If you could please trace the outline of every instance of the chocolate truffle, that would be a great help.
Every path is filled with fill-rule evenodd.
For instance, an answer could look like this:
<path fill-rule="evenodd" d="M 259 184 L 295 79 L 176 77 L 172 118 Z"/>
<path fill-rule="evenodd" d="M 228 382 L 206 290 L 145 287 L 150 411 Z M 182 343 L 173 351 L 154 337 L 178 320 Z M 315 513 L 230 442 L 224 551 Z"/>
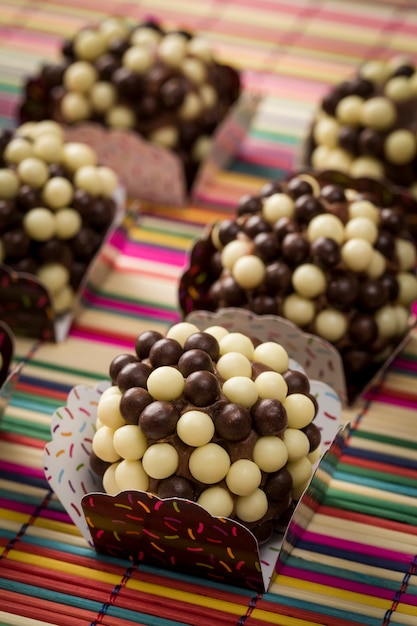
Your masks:
<path fill-rule="evenodd" d="M 389 180 L 396 185 L 407 188 L 417 200 L 417 142 L 416 138 L 417 116 L 417 74 L 415 64 L 409 59 L 393 58 L 387 61 L 369 60 L 363 63 L 354 75 L 340 85 L 331 88 L 321 101 L 315 114 L 302 162 L 316 170 L 335 169 L 356 177 L 370 177 Z"/>
<path fill-rule="evenodd" d="M 69 310 L 89 264 L 98 250 L 116 214 L 116 204 L 114 193 L 119 180 L 111 168 L 100 166 L 93 150 L 84 144 L 65 141 L 62 129 L 55 121 L 26 123 L 3 137 L 1 158 L 3 166 L 0 170 L 0 262 L 18 271 L 35 274 L 48 290 L 55 313 L 60 314 Z"/>
<path fill-rule="evenodd" d="M 354 399 L 385 361 L 388 351 L 393 351 L 408 331 L 412 303 L 417 300 L 416 245 L 409 232 L 404 194 L 396 194 L 377 181 L 367 182 L 367 190 L 351 177 L 333 172 L 300 172 L 279 183 L 278 192 L 271 184 L 271 192 L 266 194 L 261 190 L 252 203 L 247 196 L 237 205 L 233 228 L 231 218 L 211 225 L 204 238 L 196 242 L 190 256 L 190 264 L 180 280 L 179 299 L 184 315 L 198 309 L 214 311 L 226 307 L 240 307 L 248 309 L 259 315 L 270 314 L 286 318 L 307 332 L 315 334 L 332 343 L 343 357 L 349 401 Z M 274 237 L 274 246 L 268 245 L 269 256 L 258 243 L 259 233 L 246 224 L 269 223 L 269 231 L 263 229 L 262 236 Z M 211 272 L 210 258 L 220 258 L 220 266 Z M 229 235 L 223 239 L 217 235 L 226 231 Z"/>
<path fill-rule="evenodd" d="M 127 353 L 116 356 L 109 365 L 111 384 L 100 398 L 97 413 L 97 430 L 93 440 L 92 470 L 102 477 L 104 490 L 112 494 L 131 488 L 149 490 L 162 498 L 181 497 L 197 501 L 212 514 L 236 519 L 249 528 L 261 542 L 267 539 L 275 523 L 285 516 L 311 477 L 312 467 L 320 450 L 320 429 L 313 423 L 319 407 L 310 394 L 310 384 L 306 375 L 289 369 L 289 358 L 283 347 L 274 342 L 262 342 L 215 325 L 201 332 L 193 323 L 181 322 L 170 328 L 165 338 L 152 331 L 144 331 L 135 340 L 135 354 L 129 359 Z M 172 389 L 172 380 L 178 376 L 182 382 L 169 399 L 161 399 L 161 388 Z M 148 377 L 135 377 L 130 374 L 138 367 L 151 369 Z M 302 482 L 299 473 L 291 469 L 304 462 Z M 182 367 L 187 354 L 195 367 Z M 157 376 L 159 385 L 153 388 L 149 381 Z M 155 348 L 157 359 L 147 358 Z M 270 522 L 270 531 L 265 534 L 266 522 Z M 107 474 L 115 479 L 107 481 Z"/>
<path fill-rule="evenodd" d="M 134 23 L 127 19 L 107 17 L 97 24 L 83 28 L 69 41 L 64 41 L 61 48 L 62 58 L 57 64 L 47 63 L 38 74 L 27 79 L 18 113 L 20 122 L 50 118 L 68 126 L 91 120 L 110 129 L 131 130 L 151 142 L 174 151 L 182 161 L 187 182 L 191 184 L 200 163 L 205 157 L 210 146 L 212 134 L 240 94 L 240 80 L 238 72 L 228 65 L 216 61 L 207 41 L 197 34 L 178 30 L 168 30 L 156 21 Z"/>

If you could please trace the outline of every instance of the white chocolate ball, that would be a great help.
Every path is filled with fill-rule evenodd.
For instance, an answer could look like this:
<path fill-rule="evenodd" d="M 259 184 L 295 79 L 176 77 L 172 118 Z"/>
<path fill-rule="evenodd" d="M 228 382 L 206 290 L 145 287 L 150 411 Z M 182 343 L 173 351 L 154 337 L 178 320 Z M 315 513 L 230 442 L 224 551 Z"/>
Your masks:
<path fill-rule="evenodd" d="M 283 467 L 284 467 L 288 459 L 288 451 L 283 440 L 279 437 L 275 436 L 263 436 L 257 440 L 254 446 L 252 455 L 254 461 L 262 471 L 270 473 L 277 471 Z"/>
<path fill-rule="evenodd" d="M 361 272 L 366 270 L 371 262 L 373 255 L 373 247 L 366 239 L 353 238 L 347 241 L 341 248 L 341 256 L 344 263 L 347 268 L 355 272 Z"/>
<path fill-rule="evenodd" d="M 288 425 L 289 428 L 296 428 L 301 429 L 308 425 L 314 419 L 316 411 L 314 403 L 307 395 L 299 393 L 295 393 L 288 395 L 283 404 L 287 413 Z"/>
<path fill-rule="evenodd" d="M 255 382 L 251 379 L 244 376 L 233 376 L 224 382 L 222 389 L 223 393 L 231 403 L 239 404 L 247 408 L 249 408 L 254 405 L 258 398 L 258 391 Z"/>
<path fill-rule="evenodd" d="M 147 380 L 147 389 L 151 396 L 156 400 L 171 401 L 177 399 L 182 395 L 184 388 L 184 379 L 181 373 L 175 367 L 167 366 L 161 366 L 151 371 L 151 372 Z"/>
<path fill-rule="evenodd" d="M 118 487 L 119 491 L 132 490 L 147 491 L 149 486 L 149 478 L 144 469 L 141 460 L 124 460 L 117 464 L 115 471 L 115 480 Z"/>
<path fill-rule="evenodd" d="M 283 193 L 276 193 L 269 196 L 263 200 L 262 210 L 262 214 L 265 219 L 270 222 L 273 223 L 282 217 L 293 217 L 294 213 L 294 202 L 291 197 Z"/>
<path fill-rule="evenodd" d="M 44 207 L 38 207 L 30 210 L 26 213 L 23 219 L 23 227 L 28 236 L 35 241 L 41 241 L 39 242 L 47 241 L 55 235 L 56 225 L 54 216 L 50 210 Z"/>
<path fill-rule="evenodd" d="M 246 356 L 249 360 L 253 360 L 254 351 L 254 347 L 250 338 L 245 334 L 238 332 L 227 332 L 219 341 L 219 347 L 220 355 L 223 355 L 229 352 L 238 352 Z"/>
<path fill-rule="evenodd" d="M 283 440 L 287 448 L 288 454 L 288 461 L 291 462 L 295 461 L 308 455 L 309 451 L 310 444 L 308 438 L 302 430 L 291 428 L 287 428 L 283 434 Z"/>
<path fill-rule="evenodd" d="M 325 292 L 327 284 L 326 276 L 321 268 L 311 263 L 305 263 L 298 266 L 294 271 L 292 277 L 292 283 L 295 290 L 300 296 L 307 298 L 314 298 Z"/>
<path fill-rule="evenodd" d="M 255 255 L 246 255 L 237 259 L 233 266 L 232 275 L 238 285 L 244 289 L 253 289 L 263 283 L 266 271 L 265 265 L 261 259 Z"/>
<path fill-rule="evenodd" d="M 120 401 L 121 395 L 118 393 L 109 393 L 101 396 L 97 406 L 97 416 L 101 423 L 115 430 L 126 423 L 120 412 Z"/>
<path fill-rule="evenodd" d="M 268 500 L 264 491 L 260 489 L 258 489 L 246 496 L 240 496 L 237 498 L 235 508 L 236 514 L 243 522 L 254 522 L 262 518 L 266 513 L 268 509 Z"/>
<path fill-rule="evenodd" d="M 392 127 L 396 120 L 397 116 L 396 109 L 390 100 L 381 96 L 376 96 L 367 100 L 363 103 L 362 110 L 361 121 L 362 125 L 377 131 L 385 131 Z"/>
<path fill-rule="evenodd" d="M 65 207 L 70 206 L 73 198 L 74 189 L 70 181 L 64 177 L 56 176 L 49 179 L 45 184 L 42 190 L 42 199 L 49 208 L 56 210 Z"/>
<path fill-rule="evenodd" d="M 93 437 L 92 446 L 93 451 L 101 460 L 112 463 L 119 461 L 120 457 L 113 444 L 114 430 L 106 425 L 102 425 L 96 432 Z"/>
<path fill-rule="evenodd" d="M 196 325 L 189 322 L 179 322 L 169 328 L 166 334 L 166 338 L 174 339 L 179 342 L 183 348 L 187 339 L 193 334 L 199 332 L 199 329 Z M 207 329 L 205 332 L 209 332 Z M 225 332 L 227 333 L 227 329 Z"/>
<path fill-rule="evenodd" d="M 251 363 L 247 357 L 239 352 L 227 352 L 218 359 L 216 366 L 217 370 L 221 377 L 225 380 L 237 375 L 247 377 L 251 377 L 252 373 L 252 368 Z"/>
<path fill-rule="evenodd" d="M 200 505 L 214 517 L 218 517 L 227 518 L 231 516 L 234 506 L 234 502 L 232 497 L 228 490 L 218 486 L 214 486 L 203 490 L 197 500 L 197 503 Z"/>
<path fill-rule="evenodd" d="M 175 447 L 168 443 L 162 442 L 164 443 L 156 443 L 148 447 L 145 451 L 142 458 L 142 464 L 145 471 L 150 477 L 157 479 L 164 479 L 174 474 L 177 469 L 179 461 L 178 453 Z"/>
<path fill-rule="evenodd" d="M 248 459 L 240 459 L 232 463 L 225 479 L 229 489 L 234 495 L 244 496 L 248 495 L 260 486 L 262 478 L 261 471 L 256 463 Z"/>
<path fill-rule="evenodd" d="M 304 326 L 312 322 L 315 315 L 315 308 L 314 303 L 310 300 L 302 297 L 295 293 L 293 293 L 286 297 L 283 304 L 283 316 L 297 325 Z"/>
<path fill-rule="evenodd" d="M 113 438 L 113 444 L 114 448 L 119 455 L 121 457 L 128 460 L 138 460 L 142 458 L 144 453 L 148 446 L 147 440 L 140 428 L 136 425 L 130 424 L 126 424 L 115 430 Z"/>
<path fill-rule="evenodd" d="M 210 442 L 215 432 L 215 429 L 213 421 L 207 413 L 199 410 L 188 410 L 182 414 L 177 423 L 177 433 L 181 440 L 188 445 L 194 447 L 202 446 Z"/>
<path fill-rule="evenodd" d="M 348 329 L 348 324 L 346 316 L 340 311 L 331 308 L 327 308 L 320 311 L 317 315 L 314 324 L 316 333 L 328 341 L 335 343 L 344 337 Z"/>
<path fill-rule="evenodd" d="M 97 71 L 93 65 L 86 61 L 76 61 L 69 65 L 65 71 L 63 78 L 63 83 L 67 90 L 84 93 L 88 91 L 95 83 L 98 77 Z"/>
<path fill-rule="evenodd" d="M 55 215 L 55 234 L 58 239 L 65 240 L 73 238 L 80 230 L 82 226 L 82 220 L 80 214 L 75 210 L 71 208 L 64 208 L 57 211 Z"/>
<path fill-rule="evenodd" d="M 344 231 L 345 231 L 343 223 L 337 216 L 329 214 L 321 214 L 312 218 L 307 228 L 307 238 L 311 243 L 320 237 L 327 237 L 335 240 L 339 245 L 344 241 Z"/>
<path fill-rule="evenodd" d="M 284 378 L 280 373 L 273 371 L 261 372 L 255 379 L 255 383 L 260 399 L 276 399 L 283 402 L 288 392 L 288 386 Z"/>
<path fill-rule="evenodd" d="M 0 199 L 7 200 L 11 200 L 16 197 L 20 185 L 19 180 L 16 174 L 13 170 L 5 168 L 0 168 Z"/>
<path fill-rule="evenodd" d="M 17 167 L 17 173 L 22 183 L 26 183 L 31 187 L 35 189 L 41 188 L 49 178 L 49 171 L 45 162 L 37 157 L 29 157 L 21 160 Z"/>
<path fill-rule="evenodd" d="M 289 365 L 289 356 L 287 351 L 282 345 L 272 341 L 265 341 L 254 348 L 253 355 L 253 361 L 262 363 L 272 368 L 275 372 L 282 373 L 288 369 Z"/>
<path fill-rule="evenodd" d="M 193 477 L 197 480 L 205 484 L 214 484 L 224 479 L 228 472 L 230 467 L 230 458 L 226 450 L 219 445 L 214 443 L 209 443 L 205 445 L 197 448 L 191 453 L 189 460 L 189 469 Z"/>

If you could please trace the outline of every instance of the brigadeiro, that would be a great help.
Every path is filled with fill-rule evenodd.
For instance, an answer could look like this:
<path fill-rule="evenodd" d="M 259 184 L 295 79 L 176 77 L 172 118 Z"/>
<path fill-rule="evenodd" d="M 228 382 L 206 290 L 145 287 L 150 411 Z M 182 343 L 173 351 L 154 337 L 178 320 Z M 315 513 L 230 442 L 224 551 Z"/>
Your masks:
<path fill-rule="evenodd" d="M 379 60 L 368 60 L 359 67 L 356 74 L 331 88 L 322 99 L 313 120 L 302 162 L 316 169 L 335 169 L 356 177 L 361 176 L 384 178 L 397 185 L 407 188 L 413 197 L 417 199 L 417 74 L 415 65 L 409 58 L 397 57 L 387 61 Z"/>
<path fill-rule="evenodd" d="M 239 201 L 234 217 L 222 220 L 209 226 L 206 236 L 196 242 L 190 254 L 189 265 L 180 280 L 179 299 L 184 315 L 198 309 L 213 311 L 227 307 L 240 307 L 258 314 L 278 315 L 291 321 L 305 331 L 319 336 L 331 343 L 340 352 L 344 365 L 349 401 L 353 400 L 371 379 L 410 330 L 411 304 L 417 299 L 416 244 L 408 232 L 403 195 L 394 194 L 385 186 L 372 180 L 359 182 L 338 172 L 315 173 L 296 173 L 286 181 L 268 183 L 255 195 L 246 195 Z"/>
<path fill-rule="evenodd" d="M 208 152 L 212 134 L 240 93 L 240 81 L 238 72 L 230 66 L 216 61 L 210 46 L 206 40 L 188 30 L 166 29 L 156 20 L 135 23 L 123 18 L 107 17 L 98 24 L 81 29 L 73 38 L 62 43 L 60 62 L 46 63 L 38 74 L 27 79 L 19 112 L 20 121 L 52 119 L 68 126 L 87 121 L 93 121 L 111 129 L 131 130 L 153 143 L 174 151 L 182 160 L 187 181 L 191 184 L 200 163 Z"/>
<path fill-rule="evenodd" d="M 109 367 L 111 385 L 100 397 L 97 409 L 97 429 L 93 438 L 90 462 L 93 471 L 102 477 L 104 491 L 112 495 L 127 490 L 147 491 L 161 498 L 176 497 L 196 501 L 213 515 L 237 520 L 253 532 L 259 542 L 265 541 L 288 517 L 311 478 L 313 465 L 321 455 L 321 433 L 314 421 L 318 410 L 317 402 L 310 391 L 310 379 L 301 371 L 292 369 L 288 353 L 279 343 L 254 339 L 241 332 L 232 332 L 220 325 L 209 326 L 203 332 L 190 322 L 180 322 L 169 329 L 165 336 L 155 331 L 144 331 L 137 338 L 131 352 L 115 356 Z"/>
<path fill-rule="evenodd" d="M 58 315 L 71 309 L 76 293 L 92 259 L 97 252 L 116 214 L 116 204 L 114 193 L 118 185 L 118 177 L 112 169 L 99 165 L 94 151 L 85 144 L 65 141 L 62 128 L 58 123 L 50 120 L 41 122 L 29 122 L 12 131 L 3 129 L 0 135 L 0 262 L 18 273 L 34 274 L 48 290 L 54 312 Z"/>

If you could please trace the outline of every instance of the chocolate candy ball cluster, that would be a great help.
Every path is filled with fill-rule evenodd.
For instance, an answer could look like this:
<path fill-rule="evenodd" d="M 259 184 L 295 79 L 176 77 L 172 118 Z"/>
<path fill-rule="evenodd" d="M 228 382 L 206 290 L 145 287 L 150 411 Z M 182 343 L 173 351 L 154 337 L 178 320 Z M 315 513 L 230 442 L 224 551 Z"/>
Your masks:
<path fill-rule="evenodd" d="M 305 162 L 316 169 L 335 169 L 357 177 L 361 176 L 387 179 L 400 186 L 408 188 L 413 196 L 417 198 L 417 75 L 415 65 L 409 60 L 396 58 L 389 61 L 368 61 L 361 66 L 356 75 L 333 88 L 322 100 L 313 124 Z"/>
<path fill-rule="evenodd" d="M 182 280 L 180 295 L 184 312 L 188 313 L 194 309 L 216 310 L 224 307 L 244 307 L 259 315 L 270 314 L 286 318 L 306 331 L 320 336 L 333 344 L 340 351 L 345 368 L 349 396 L 355 394 L 389 355 L 407 331 L 411 303 L 417 299 L 416 258 L 416 244 L 408 237 L 404 213 L 400 205 L 381 207 L 372 195 L 336 184 L 319 184 L 317 176 L 299 173 L 285 182 L 267 183 L 258 195 L 241 197 L 236 217 L 223 220 L 211 226 L 206 239 L 196 243 L 188 270 Z"/>
<path fill-rule="evenodd" d="M 51 118 L 65 124 L 73 124 L 90 120 L 112 129 L 128 129 L 136 132 L 151 142 L 176 151 L 184 163 L 187 180 L 191 182 L 199 164 L 209 149 L 211 135 L 239 94 L 240 82 L 238 73 L 230 67 L 215 61 L 208 42 L 202 38 L 184 30 L 165 30 L 156 20 L 133 24 L 122 18 L 108 18 L 94 26 L 82 29 L 71 39 L 62 44 L 62 60 L 57 64 L 46 64 L 38 75 L 27 80 L 24 97 L 20 110 L 21 121 Z"/>
<path fill-rule="evenodd" d="M 115 215 L 116 205 L 113 195 L 117 185 L 117 176 L 111 169 L 98 165 L 95 153 L 85 143 L 65 142 L 62 129 L 55 121 L 26 123 L 14 131 L 4 130 L 0 135 L 0 261 L 18 272 L 23 272 L 36 275 L 49 291 L 54 310 L 58 314 L 70 309 L 77 290 L 90 262 L 97 251 Z"/>
<path fill-rule="evenodd" d="M 289 367 L 288 354 L 282 346 L 273 342 L 258 342 L 239 332 L 229 332 L 221 326 L 213 326 L 201 332 L 194 324 L 182 322 L 171 327 L 165 337 L 157 331 L 146 331 L 137 336 L 134 354 L 122 354 L 113 359 L 109 369 L 112 385 L 100 397 L 97 413 L 97 430 L 93 439 L 92 468 L 103 475 L 103 486 L 106 492 L 112 494 L 131 489 L 150 491 L 162 498 L 179 497 L 197 501 L 213 515 L 237 519 L 252 530 L 260 540 L 270 535 L 274 524 L 279 524 L 292 509 L 293 501 L 299 497 L 312 475 L 312 465 L 320 454 L 320 430 L 313 422 L 318 409 L 316 400 L 310 393 L 310 382 L 305 374 Z"/>

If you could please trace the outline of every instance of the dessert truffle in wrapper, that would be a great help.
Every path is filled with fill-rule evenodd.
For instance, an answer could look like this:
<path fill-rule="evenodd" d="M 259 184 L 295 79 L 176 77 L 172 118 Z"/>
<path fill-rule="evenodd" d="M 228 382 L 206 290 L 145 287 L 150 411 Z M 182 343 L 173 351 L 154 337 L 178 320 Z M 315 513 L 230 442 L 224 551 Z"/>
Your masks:
<path fill-rule="evenodd" d="M 354 179 L 338 172 L 306 173 L 299 172 L 287 180 L 268 183 L 255 195 L 241 198 L 234 217 L 210 225 L 206 237 L 196 242 L 191 252 L 189 265 L 180 281 L 179 298 L 184 314 L 200 309 L 213 311 L 227 307 L 241 307 L 257 313 L 282 316 L 308 332 L 318 335 L 335 346 L 340 353 L 344 364 L 349 401 L 353 400 L 364 388 L 408 333 L 411 321 L 411 305 L 417 297 L 416 260 L 416 246 L 408 231 L 406 208 L 411 201 L 408 196 L 394 193 L 387 186 L 370 179 Z"/>
<path fill-rule="evenodd" d="M 288 344 L 304 345 L 299 328 L 283 333 L 275 318 L 259 317 L 243 311 L 231 317 L 228 312 L 195 316 L 196 323 L 175 324 L 164 336 L 151 330 L 140 334 L 131 351 L 115 356 L 109 366 L 109 380 L 92 387 L 77 386 L 69 394 L 67 404 L 56 411 L 51 422 L 52 439 L 44 449 L 44 470 L 50 485 L 88 543 L 100 552 L 197 576 L 258 591 L 266 591 L 275 573 L 282 538 L 295 504 L 319 462 L 320 455 L 330 447 L 340 424 L 341 402 L 329 385 L 309 377 L 311 349 L 316 350 L 318 339 L 311 336 L 307 349 L 300 350 L 301 363 L 285 356 Z M 280 446 L 281 454 L 254 454 L 250 439 L 272 444 L 270 452 Z M 337 372 L 336 351 L 324 349 L 317 361 Z M 283 461 L 284 448 L 290 457 L 281 469 L 255 467 L 258 461 L 262 464 Z M 284 411 L 277 410 L 279 392 L 287 406 L 287 426 L 282 432 Z M 267 498 L 270 505 L 265 516 L 256 521 Z M 198 495 L 207 491 L 216 497 L 199 501 Z M 290 490 L 290 496 L 276 499 L 273 494 Z M 299 401 L 306 403 L 294 413 L 290 407 Z M 240 383 L 239 399 L 231 397 L 237 392 L 236 377 Z M 293 423 L 294 419 L 314 420 L 307 424 Z M 217 388 L 220 397 L 212 403 Z M 246 519 L 241 524 L 237 512 Z M 315 408 L 307 415 L 306 406 Z M 251 436 L 246 433 L 250 421 Z M 226 508 L 233 499 L 233 509 Z"/>
<path fill-rule="evenodd" d="M 42 122 L 31 122 L 12 130 L 3 130 L 0 134 L 0 258 L 1 280 L 0 318 L 29 336 L 40 334 L 47 339 L 49 330 L 38 329 L 37 312 L 45 312 L 50 321 L 55 316 L 63 315 L 72 310 L 78 293 L 93 259 L 103 243 L 120 209 L 118 178 L 114 171 L 99 164 L 95 152 L 86 144 L 65 141 L 63 130 L 56 122 L 50 120 Z"/>
<path fill-rule="evenodd" d="M 97 409 L 98 427 L 92 443 L 91 466 L 102 475 L 104 491 L 113 495 L 128 488 L 149 491 L 161 498 L 178 497 L 198 502 L 213 515 L 235 519 L 251 530 L 260 542 L 270 538 L 274 524 L 283 524 L 311 477 L 312 465 L 321 453 L 321 431 L 314 422 L 318 409 L 307 375 L 291 368 L 287 351 L 280 344 L 271 341 L 263 342 L 217 325 L 201 331 L 191 322 L 182 322 L 171 327 L 165 336 L 154 331 L 145 331 L 136 338 L 134 353 L 121 354 L 112 360 L 109 369 L 112 385 L 101 397 Z"/>
<path fill-rule="evenodd" d="M 357 73 L 329 89 L 322 99 L 316 112 L 302 158 L 302 164 L 318 169 L 335 169 L 355 177 L 373 177 L 380 180 L 386 179 L 399 186 L 407 188 L 413 197 L 417 198 L 417 74 L 415 65 L 410 59 L 398 57 L 387 61 L 377 60 L 368 60 L 359 67 Z"/>
<path fill-rule="evenodd" d="M 95 122 L 110 129 L 135 132 L 150 142 L 173 151 L 182 162 L 187 183 L 191 186 L 198 167 L 210 148 L 212 134 L 240 94 L 240 81 L 238 72 L 228 65 L 216 61 L 210 46 L 206 40 L 186 30 L 167 30 L 156 20 L 135 23 L 123 18 L 108 17 L 96 25 L 82 29 L 70 40 L 64 41 L 61 48 L 62 58 L 58 63 L 46 63 L 37 75 L 28 78 L 19 111 L 20 122 L 50 118 L 66 125 L 75 125 L 88 121 Z"/>

